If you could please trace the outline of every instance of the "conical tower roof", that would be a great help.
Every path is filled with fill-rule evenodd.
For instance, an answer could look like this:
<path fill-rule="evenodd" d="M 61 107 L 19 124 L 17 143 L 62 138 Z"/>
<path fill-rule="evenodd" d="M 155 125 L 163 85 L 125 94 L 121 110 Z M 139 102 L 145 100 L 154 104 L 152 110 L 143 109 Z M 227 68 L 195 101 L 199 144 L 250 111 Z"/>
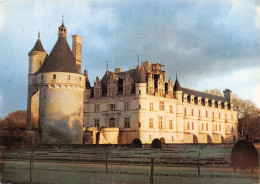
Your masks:
<path fill-rule="evenodd" d="M 138 67 L 138 77 L 136 83 L 146 83 L 146 77 L 145 72 L 143 66 L 139 66 L 141 67 Z"/>
<path fill-rule="evenodd" d="M 64 36 L 60 36 L 59 34 L 59 37 L 56 43 L 49 56 L 45 61 L 42 66 L 38 71 L 37 73 L 57 72 L 62 72 L 77 73 L 81 73 L 78 69 L 72 52 L 70 48 L 66 39 L 66 35 L 64 33 Z"/>
<path fill-rule="evenodd" d="M 177 75 L 176 73 L 176 78 L 173 90 L 176 91 L 181 91 L 182 89 L 179 83 L 177 76 Z"/>
<path fill-rule="evenodd" d="M 91 87 L 88 77 L 88 73 L 87 75 L 86 70 L 84 70 L 84 73 L 86 77 L 86 89 L 91 89 Z"/>
<path fill-rule="evenodd" d="M 32 55 L 30 54 L 34 51 L 38 51 L 45 52 L 45 51 L 42 45 L 40 38 L 40 32 L 38 35 L 38 39 L 35 44 L 31 51 L 28 53 L 28 55 Z"/>

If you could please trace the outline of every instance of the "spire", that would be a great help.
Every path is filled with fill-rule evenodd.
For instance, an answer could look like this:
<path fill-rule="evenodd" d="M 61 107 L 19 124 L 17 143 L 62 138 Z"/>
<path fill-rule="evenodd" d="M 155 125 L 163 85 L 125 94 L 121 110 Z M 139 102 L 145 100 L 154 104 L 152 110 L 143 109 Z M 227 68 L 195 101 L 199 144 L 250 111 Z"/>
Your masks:
<path fill-rule="evenodd" d="M 107 66 L 106 67 L 106 71 L 108 71 L 108 61 L 106 61 Z"/>
<path fill-rule="evenodd" d="M 61 26 L 65 27 L 64 24 L 64 15 L 62 15 L 62 25 Z"/>
<path fill-rule="evenodd" d="M 139 65 L 139 55 L 137 55 L 138 57 L 138 67 Z"/>
<path fill-rule="evenodd" d="M 176 73 L 176 78 L 174 86 L 174 89 L 172 90 L 177 91 L 181 91 L 182 90 L 177 77 L 177 71 Z"/>
<path fill-rule="evenodd" d="M 40 30 L 38 33 L 38 38 L 40 41 Z"/>

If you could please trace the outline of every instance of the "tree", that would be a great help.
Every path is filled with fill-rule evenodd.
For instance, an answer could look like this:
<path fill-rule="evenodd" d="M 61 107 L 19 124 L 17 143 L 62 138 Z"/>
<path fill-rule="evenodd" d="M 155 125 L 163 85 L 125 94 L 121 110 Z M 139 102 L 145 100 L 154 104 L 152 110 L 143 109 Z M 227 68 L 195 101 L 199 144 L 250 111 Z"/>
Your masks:
<path fill-rule="evenodd" d="M 213 89 L 209 90 L 205 90 L 205 92 L 211 94 L 220 96 L 224 96 L 223 95 L 219 89 Z"/>

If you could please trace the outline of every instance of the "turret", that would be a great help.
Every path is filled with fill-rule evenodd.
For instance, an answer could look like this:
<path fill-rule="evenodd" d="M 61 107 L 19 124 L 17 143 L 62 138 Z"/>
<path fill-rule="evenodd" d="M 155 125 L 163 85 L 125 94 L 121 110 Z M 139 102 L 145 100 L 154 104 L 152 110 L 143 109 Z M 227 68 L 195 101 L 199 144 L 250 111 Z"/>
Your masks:
<path fill-rule="evenodd" d="M 137 78 L 135 86 L 136 84 L 136 95 L 138 96 L 142 96 L 146 94 L 146 84 L 147 86 L 145 72 L 143 66 L 139 66 L 141 67 L 138 66 L 138 75 Z"/>
<path fill-rule="evenodd" d="M 47 55 L 47 54 L 44 49 L 41 42 L 40 37 L 40 31 L 38 34 L 38 39 L 35 44 L 32 50 L 28 53 L 29 59 L 29 75 L 32 74 L 34 74 L 40 67 L 44 61 Z"/>
<path fill-rule="evenodd" d="M 181 102 L 182 102 L 182 96 L 183 92 L 180 85 L 177 77 L 177 72 L 176 74 L 176 78 L 173 90 L 174 92 L 175 97 Z"/>

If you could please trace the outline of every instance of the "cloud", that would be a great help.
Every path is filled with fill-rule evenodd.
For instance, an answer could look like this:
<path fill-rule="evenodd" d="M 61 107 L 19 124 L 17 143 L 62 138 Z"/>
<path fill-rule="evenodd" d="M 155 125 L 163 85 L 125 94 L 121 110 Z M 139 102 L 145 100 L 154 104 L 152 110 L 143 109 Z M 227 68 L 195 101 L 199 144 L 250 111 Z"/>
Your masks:
<path fill-rule="evenodd" d="M 0 33 L 3 29 L 4 25 L 4 7 L 3 2 L 4 4 L 5 0 L 0 0 Z"/>
<path fill-rule="evenodd" d="M 3 95 L 5 99 L 5 113 L 18 108 L 26 108 L 28 61 L 27 53 L 31 50 L 36 41 L 38 31 L 41 30 L 41 40 L 46 51 L 50 53 L 57 39 L 57 30 L 61 23 L 61 15 L 65 15 L 65 24 L 69 30 L 67 40 L 71 45 L 71 35 L 77 34 L 83 37 L 82 54 L 82 69 L 87 65 L 91 85 L 97 75 L 102 78 L 106 68 L 106 60 L 109 60 L 109 70 L 120 67 L 126 70 L 137 65 L 137 54 L 141 61 L 148 60 L 155 62 L 165 61 L 167 76 L 173 76 L 177 70 L 182 86 L 197 88 L 197 82 L 221 76 L 229 76 L 236 71 L 259 66 L 260 54 L 260 30 L 256 23 L 259 19 L 259 5 L 253 1 L 228 1 L 224 0 L 210 1 L 203 0 L 193 1 L 188 0 L 164 1 L 80 1 L 74 2 L 69 0 L 61 1 L 24 1 L 14 0 L 5 2 L 4 7 L 0 4 L 0 30 L 4 13 L 6 25 L 0 35 L 1 42 L 0 47 L 1 52 L 0 59 L 1 66 L 0 81 Z M 236 91 L 243 90 L 242 86 Z M 246 92 L 249 97 L 253 95 Z M 21 93 L 17 94 L 18 88 Z"/>
<path fill-rule="evenodd" d="M 234 92 L 233 93 L 237 94 L 239 98 L 246 99 L 248 99 L 254 102 L 260 109 L 260 94 L 259 96 L 260 87 L 259 83 L 260 79 L 260 66 L 258 67 L 248 68 L 244 69 L 240 69 L 236 71 L 230 72 L 229 74 L 221 75 L 209 78 L 205 78 L 195 83 L 193 87 L 199 86 L 199 90 L 211 89 L 215 89 L 216 88 L 222 90 L 226 89 L 230 89 Z"/>

